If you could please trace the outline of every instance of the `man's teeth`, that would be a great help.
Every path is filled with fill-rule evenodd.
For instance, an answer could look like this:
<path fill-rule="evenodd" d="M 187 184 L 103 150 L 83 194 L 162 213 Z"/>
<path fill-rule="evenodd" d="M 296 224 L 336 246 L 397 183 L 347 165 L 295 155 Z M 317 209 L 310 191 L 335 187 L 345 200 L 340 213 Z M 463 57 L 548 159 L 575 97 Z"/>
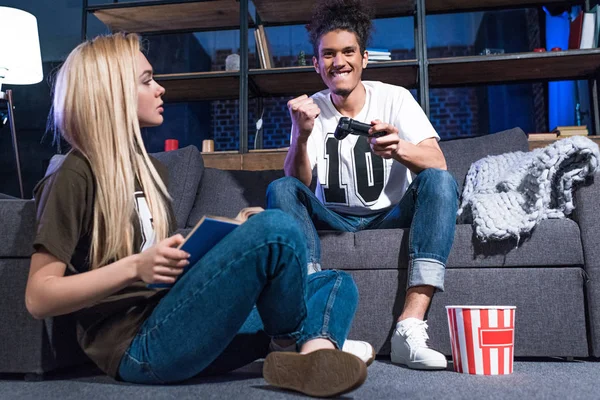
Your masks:
<path fill-rule="evenodd" d="M 340 77 L 346 76 L 350 73 L 348 72 L 334 72 L 333 75 L 336 76 L 342 76 Z"/>

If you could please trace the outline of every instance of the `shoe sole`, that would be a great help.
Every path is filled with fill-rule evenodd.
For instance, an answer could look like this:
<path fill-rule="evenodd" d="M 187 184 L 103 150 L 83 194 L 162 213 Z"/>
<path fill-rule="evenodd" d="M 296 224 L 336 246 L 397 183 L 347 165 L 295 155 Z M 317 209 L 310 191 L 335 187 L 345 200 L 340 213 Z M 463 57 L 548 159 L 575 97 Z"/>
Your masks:
<path fill-rule="evenodd" d="M 305 354 L 301 354 L 289 352 L 277 352 L 271 353 L 266 357 L 263 367 L 263 377 L 270 385 L 299 392 L 316 397 L 330 397 L 340 395 L 355 390 L 365 382 L 367 375 L 366 364 L 359 358 L 353 355 L 339 350 L 325 349 Z"/>
<path fill-rule="evenodd" d="M 376 353 L 373 347 L 371 347 L 371 349 L 372 353 L 370 358 L 366 361 L 366 365 L 367 367 L 371 365 L 374 361 L 376 357 Z"/>
<path fill-rule="evenodd" d="M 408 361 L 400 358 L 391 357 L 391 362 L 394 364 L 404 365 L 410 369 L 425 370 L 443 370 L 447 368 L 447 362 L 443 364 L 436 364 L 428 365 L 421 363 Z"/>

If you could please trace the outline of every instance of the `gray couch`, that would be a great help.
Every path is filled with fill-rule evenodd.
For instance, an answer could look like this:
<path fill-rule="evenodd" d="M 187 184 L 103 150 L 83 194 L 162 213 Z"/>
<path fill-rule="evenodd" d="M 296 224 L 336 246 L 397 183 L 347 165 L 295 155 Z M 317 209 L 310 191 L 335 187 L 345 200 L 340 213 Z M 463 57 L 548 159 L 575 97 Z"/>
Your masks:
<path fill-rule="evenodd" d="M 444 305 L 454 304 L 517 305 L 515 356 L 554 356 L 577 357 L 600 356 L 600 218 L 597 208 L 600 200 L 600 175 L 595 175 L 596 183 L 592 182 L 576 191 L 576 211 L 571 219 L 543 221 L 525 241 L 517 247 L 515 241 L 481 244 L 475 239 L 471 225 L 458 225 L 446 275 L 446 291 L 435 296 L 429 312 L 430 343 L 447 355 L 451 353 Z M 35 221 L 33 200 L 2 199 L 0 203 L 0 337 L 0 373 L 21 373 L 39 375 L 54 369 L 85 361 L 75 342 L 73 324 L 69 316 L 37 321 L 28 315 L 23 300 Z M 323 267 L 350 271 L 360 290 L 360 303 L 350 337 L 370 341 L 381 355 L 389 355 L 389 337 L 404 300 L 407 271 L 407 229 L 368 231 L 356 233 L 322 232 Z M 263 205 L 267 183 L 282 176 L 282 171 L 228 171 L 204 168 L 201 156 L 193 146 L 172 152 L 155 154 L 168 166 L 170 173 L 169 185 L 180 230 L 186 231 L 204 214 L 235 216 L 243 206 Z M 519 128 L 481 137 L 442 142 L 449 169 L 461 186 L 471 163 L 487 155 L 528 149 L 527 137 Z"/>

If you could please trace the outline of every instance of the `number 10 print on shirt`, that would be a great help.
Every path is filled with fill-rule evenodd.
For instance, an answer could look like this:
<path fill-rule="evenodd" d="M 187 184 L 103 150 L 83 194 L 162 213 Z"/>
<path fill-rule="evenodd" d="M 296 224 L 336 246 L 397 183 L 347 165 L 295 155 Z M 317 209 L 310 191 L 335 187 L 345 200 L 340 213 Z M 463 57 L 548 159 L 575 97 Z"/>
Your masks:
<path fill-rule="evenodd" d="M 339 204 L 350 205 L 348 197 L 355 196 L 365 207 L 374 204 L 378 199 L 384 187 L 385 170 L 384 161 L 381 157 L 373 153 L 366 137 L 358 137 L 354 146 L 350 150 L 346 147 L 342 150 L 343 141 L 338 141 L 331 133 L 325 137 L 324 156 L 326 164 L 326 182 L 322 185 L 324 204 Z M 346 182 L 342 177 L 342 163 L 340 157 L 340 152 L 345 152 L 345 158 L 351 157 L 351 167 L 350 176 L 345 178 L 352 182 Z"/>

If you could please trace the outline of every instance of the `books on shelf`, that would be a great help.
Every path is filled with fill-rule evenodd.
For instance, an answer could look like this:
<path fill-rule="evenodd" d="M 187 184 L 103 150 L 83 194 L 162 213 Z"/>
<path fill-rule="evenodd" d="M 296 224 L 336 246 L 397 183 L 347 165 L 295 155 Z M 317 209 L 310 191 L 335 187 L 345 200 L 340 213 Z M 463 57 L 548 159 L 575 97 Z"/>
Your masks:
<path fill-rule="evenodd" d="M 595 40 L 596 18 L 596 12 L 585 12 L 583 16 L 582 31 L 581 36 L 580 49 L 588 49 L 598 47 L 594 44 L 598 41 Z"/>
<path fill-rule="evenodd" d="M 370 57 L 369 56 L 368 63 L 375 63 L 385 61 L 391 61 L 391 58 L 375 59 L 373 59 Z"/>
<path fill-rule="evenodd" d="M 367 48 L 368 56 L 368 61 L 369 63 L 382 61 L 390 61 L 391 59 L 391 52 L 387 49 L 371 48 Z"/>
<path fill-rule="evenodd" d="M 557 133 L 559 137 L 572 136 L 580 135 L 583 136 L 588 136 L 588 130 L 586 126 L 557 126 L 551 131 Z"/>
<path fill-rule="evenodd" d="M 596 5 L 593 9 L 588 12 L 580 11 L 578 15 L 571 21 L 570 26 L 568 45 L 568 49 L 589 49 L 598 47 L 598 32 L 599 28 L 598 24 L 599 10 Z"/>
<path fill-rule="evenodd" d="M 366 50 L 369 54 L 369 56 L 391 56 L 391 52 L 387 49 L 377 48 L 367 48 Z"/>
<path fill-rule="evenodd" d="M 270 44 L 266 36 L 265 30 L 263 24 L 258 25 L 254 31 L 255 40 L 256 42 L 259 62 L 262 69 L 266 69 L 273 68 L 274 64 Z"/>
<path fill-rule="evenodd" d="M 578 49 L 580 48 L 582 33 L 584 15 L 584 11 L 580 11 L 578 15 L 570 22 L 570 26 L 568 44 L 568 49 Z"/>
<path fill-rule="evenodd" d="M 266 68 L 272 68 L 274 67 L 274 63 L 271 48 L 271 46 L 266 34 L 264 26 L 261 24 L 255 28 L 259 31 L 261 38 L 262 43 L 263 45 L 263 50 L 266 62 Z"/>
<path fill-rule="evenodd" d="M 528 138 L 530 141 L 535 140 L 556 140 L 557 138 L 557 133 L 553 132 L 548 132 L 550 133 L 543 132 L 545 133 L 530 133 L 528 134 Z"/>
<path fill-rule="evenodd" d="M 254 32 L 254 35 L 256 43 L 257 53 L 257 57 L 259 61 L 260 66 L 261 70 L 266 68 L 266 61 L 264 51 L 264 47 L 262 43 L 262 41 L 259 30 L 255 28 Z"/>

